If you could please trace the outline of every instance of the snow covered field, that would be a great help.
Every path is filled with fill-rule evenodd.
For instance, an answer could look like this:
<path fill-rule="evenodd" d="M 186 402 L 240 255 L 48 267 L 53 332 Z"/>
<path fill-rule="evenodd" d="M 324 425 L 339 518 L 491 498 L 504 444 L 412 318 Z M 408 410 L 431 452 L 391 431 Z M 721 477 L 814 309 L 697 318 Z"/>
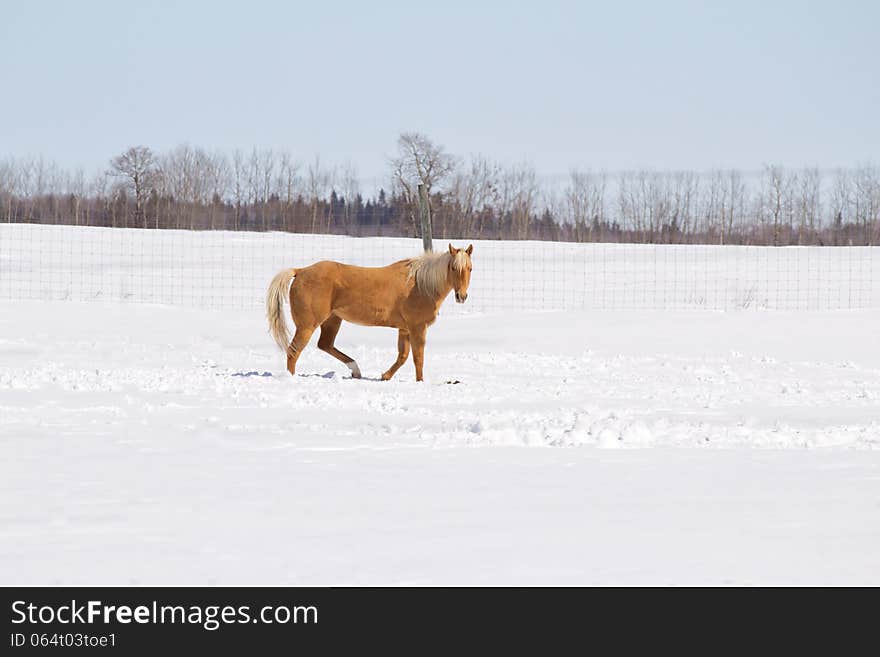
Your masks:
<path fill-rule="evenodd" d="M 344 325 L 336 344 L 358 361 L 366 378 L 353 381 L 342 364 L 312 347 L 302 355 L 297 378 L 288 375 L 259 308 L 221 310 L 141 303 L 5 300 L 0 309 L 0 584 L 189 584 L 880 584 L 880 309 L 775 311 L 463 311 L 450 302 L 428 334 L 425 384 L 415 384 L 411 361 L 387 384 L 375 379 L 395 359 L 395 332 Z"/>

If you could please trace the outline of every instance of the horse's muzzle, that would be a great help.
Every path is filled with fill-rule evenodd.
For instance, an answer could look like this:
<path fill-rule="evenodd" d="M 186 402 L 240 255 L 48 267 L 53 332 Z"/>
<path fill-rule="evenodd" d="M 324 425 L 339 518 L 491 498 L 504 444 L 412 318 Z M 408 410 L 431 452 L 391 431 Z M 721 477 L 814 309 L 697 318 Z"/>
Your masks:
<path fill-rule="evenodd" d="M 459 292 L 455 292 L 455 299 L 457 303 L 464 303 L 467 299 L 468 295 L 466 293 L 464 294 L 460 294 Z"/>

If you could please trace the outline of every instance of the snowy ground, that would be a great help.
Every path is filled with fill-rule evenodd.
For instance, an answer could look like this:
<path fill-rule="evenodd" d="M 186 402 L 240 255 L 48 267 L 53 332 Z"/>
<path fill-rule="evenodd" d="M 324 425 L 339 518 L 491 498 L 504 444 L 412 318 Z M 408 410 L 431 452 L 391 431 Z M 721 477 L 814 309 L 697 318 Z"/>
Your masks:
<path fill-rule="evenodd" d="M 301 376 L 290 378 L 258 312 L 194 310 L 160 305 L 6 301 L 0 312 L 0 583 L 299 584 L 583 584 L 880 583 L 880 309 L 839 312 L 524 312 L 497 314 L 444 313 L 429 331 L 425 384 L 415 384 L 411 361 L 387 384 L 374 379 L 394 360 L 395 332 L 344 325 L 337 344 L 358 361 L 366 379 L 350 380 L 345 366 L 313 348 L 300 359 Z"/>

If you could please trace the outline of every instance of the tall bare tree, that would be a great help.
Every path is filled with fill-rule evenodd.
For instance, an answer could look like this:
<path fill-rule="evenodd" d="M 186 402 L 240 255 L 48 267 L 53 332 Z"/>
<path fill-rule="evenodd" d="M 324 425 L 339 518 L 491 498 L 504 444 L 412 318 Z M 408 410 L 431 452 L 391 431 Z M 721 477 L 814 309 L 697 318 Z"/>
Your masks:
<path fill-rule="evenodd" d="M 577 242 L 592 241 L 594 229 L 601 225 L 605 220 L 605 202 L 606 178 L 605 174 L 595 174 L 572 169 L 569 176 L 569 182 L 564 191 L 566 217 L 574 226 L 574 237 Z"/>
<path fill-rule="evenodd" d="M 247 163 L 243 152 L 239 149 L 234 149 L 232 157 L 232 192 L 235 205 L 235 215 L 233 221 L 233 230 L 239 230 L 241 225 L 242 213 L 247 205 Z"/>
<path fill-rule="evenodd" d="M 734 232 L 734 226 L 742 222 L 744 210 L 746 193 L 746 189 L 741 172 L 734 170 L 729 170 L 723 174 L 726 179 L 724 198 L 723 219 L 725 228 L 722 231 L 722 243 L 724 242 L 726 229 L 726 239 L 728 243 L 732 241 Z"/>
<path fill-rule="evenodd" d="M 699 188 L 700 182 L 699 176 L 692 172 L 686 171 L 681 171 L 673 174 L 672 179 L 673 190 L 672 195 L 673 206 L 670 221 L 670 229 L 667 241 L 676 243 L 681 241 L 682 237 L 690 234 L 695 221 L 700 190 Z"/>
<path fill-rule="evenodd" d="M 204 166 L 208 192 L 210 196 L 210 218 L 209 223 L 212 230 L 217 229 L 217 216 L 224 199 L 228 192 L 231 176 L 229 162 L 224 153 L 217 152 L 204 155 Z"/>
<path fill-rule="evenodd" d="M 343 217 L 344 227 L 345 231 L 350 231 L 356 219 L 356 214 L 360 197 L 360 186 L 356 166 L 351 162 L 346 162 L 341 167 L 339 180 L 340 184 L 340 189 L 344 203 L 344 213 Z"/>
<path fill-rule="evenodd" d="M 768 165 L 763 168 L 760 194 L 762 198 L 761 204 L 763 211 L 762 223 L 766 223 L 767 218 L 772 224 L 772 244 L 776 246 L 780 245 L 782 224 L 786 220 L 789 210 L 788 203 L 790 199 L 789 180 L 784 169 L 778 165 Z"/>
<path fill-rule="evenodd" d="M 530 229 L 535 210 L 539 190 L 536 172 L 528 162 L 508 167 L 501 176 L 499 199 L 500 219 L 510 222 L 512 236 L 517 239 L 527 239 L 530 235 Z"/>
<path fill-rule="evenodd" d="M 285 151 L 281 153 L 279 165 L 279 176 L 277 186 L 281 193 L 279 196 L 282 200 L 282 207 L 281 220 L 282 228 L 289 231 L 293 228 L 292 221 L 292 210 L 300 185 L 300 180 L 299 171 L 301 166 L 300 163 L 294 160 L 290 153 Z"/>
<path fill-rule="evenodd" d="M 799 177 L 799 181 L 797 193 L 796 208 L 798 227 L 798 245 L 813 241 L 821 213 L 821 173 L 817 167 L 804 169 Z"/>
<path fill-rule="evenodd" d="M 133 146 L 111 160 L 111 174 L 122 179 L 134 197 L 135 203 L 135 212 L 134 221 L 136 225 L 143 225 L 146 229 L 147 223 L 143 211 L 144 203 L 153 183 L 156 167 L 156 159 L 151 149 L 145 146 Z"/>
<path fill-rule="evenodd" d="M 14 198 L 16 191 L 15 177 L 16 173 L 14 159 L 10 158 L 0 162 L 0 200 L 2 215 L 6 222 L 12 222 L 12 210 Z"/>
<path fill-rule="evenodd" d="M 877 233 L 880 228 L 880 171 L 874 166 L 867 164 L 862 164 L 855 169 L 853 177 L 853 194 L 855 202 L 854 220 L 860 227 L 863 243 L 867 245 L 873 245 L 878 237 Z"/>
<path fill-rule="evenodd" d="M 332 183 L 332 176 L 330 171 L 321 166 L 320 156 L 316 155 L 314 159 L 307 168 L 306 179 L 306 185 L 311 205 L 311 218 L 310 233 L 316 233 L 319 226 L 318 221 L 318 210 L 322 199 L 326 194 Z"/>
<path fill-rule="evenodd" d="M 445 151 L 441 145 L 436 144 L 426 136 L 420 133 L 402 133 L 398 138 L 396 155 L 390 159 L 393 181 L 396 188 L 408 203 L 413 230 L 416 226 L 416 209 L 418 205 L 418 184 L 423 185 L 430 204 L 432 192 L 453 172 L 457 164 L 456 158 Z"/>
<path fill-rule="evenodd" d="M 479 155 L 472 157 L 467 168 L 454 174 L 450 187 L 450 194 L 459 220 L 454 228 L 461 237 L 483 237 L 484 221 L 487 215 L 498 202 L 501 167 L 484 156 Z"/>

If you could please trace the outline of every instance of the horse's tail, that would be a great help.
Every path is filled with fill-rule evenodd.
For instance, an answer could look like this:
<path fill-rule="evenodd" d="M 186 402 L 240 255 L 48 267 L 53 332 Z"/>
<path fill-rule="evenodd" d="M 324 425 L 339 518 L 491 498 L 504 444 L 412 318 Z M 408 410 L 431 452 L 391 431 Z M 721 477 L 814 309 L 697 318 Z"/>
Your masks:
<path fill-rule="evenodd" d="M 272 336 L 282 350 L 287 351 L 290 338 L 288 328 L 283 316 L 284 297 L 287 296 L 290 284 L 297 272 L 296 268 L 282 270 L 274 277 L 268 288 L 266 302 L 267 316 Z"/>

